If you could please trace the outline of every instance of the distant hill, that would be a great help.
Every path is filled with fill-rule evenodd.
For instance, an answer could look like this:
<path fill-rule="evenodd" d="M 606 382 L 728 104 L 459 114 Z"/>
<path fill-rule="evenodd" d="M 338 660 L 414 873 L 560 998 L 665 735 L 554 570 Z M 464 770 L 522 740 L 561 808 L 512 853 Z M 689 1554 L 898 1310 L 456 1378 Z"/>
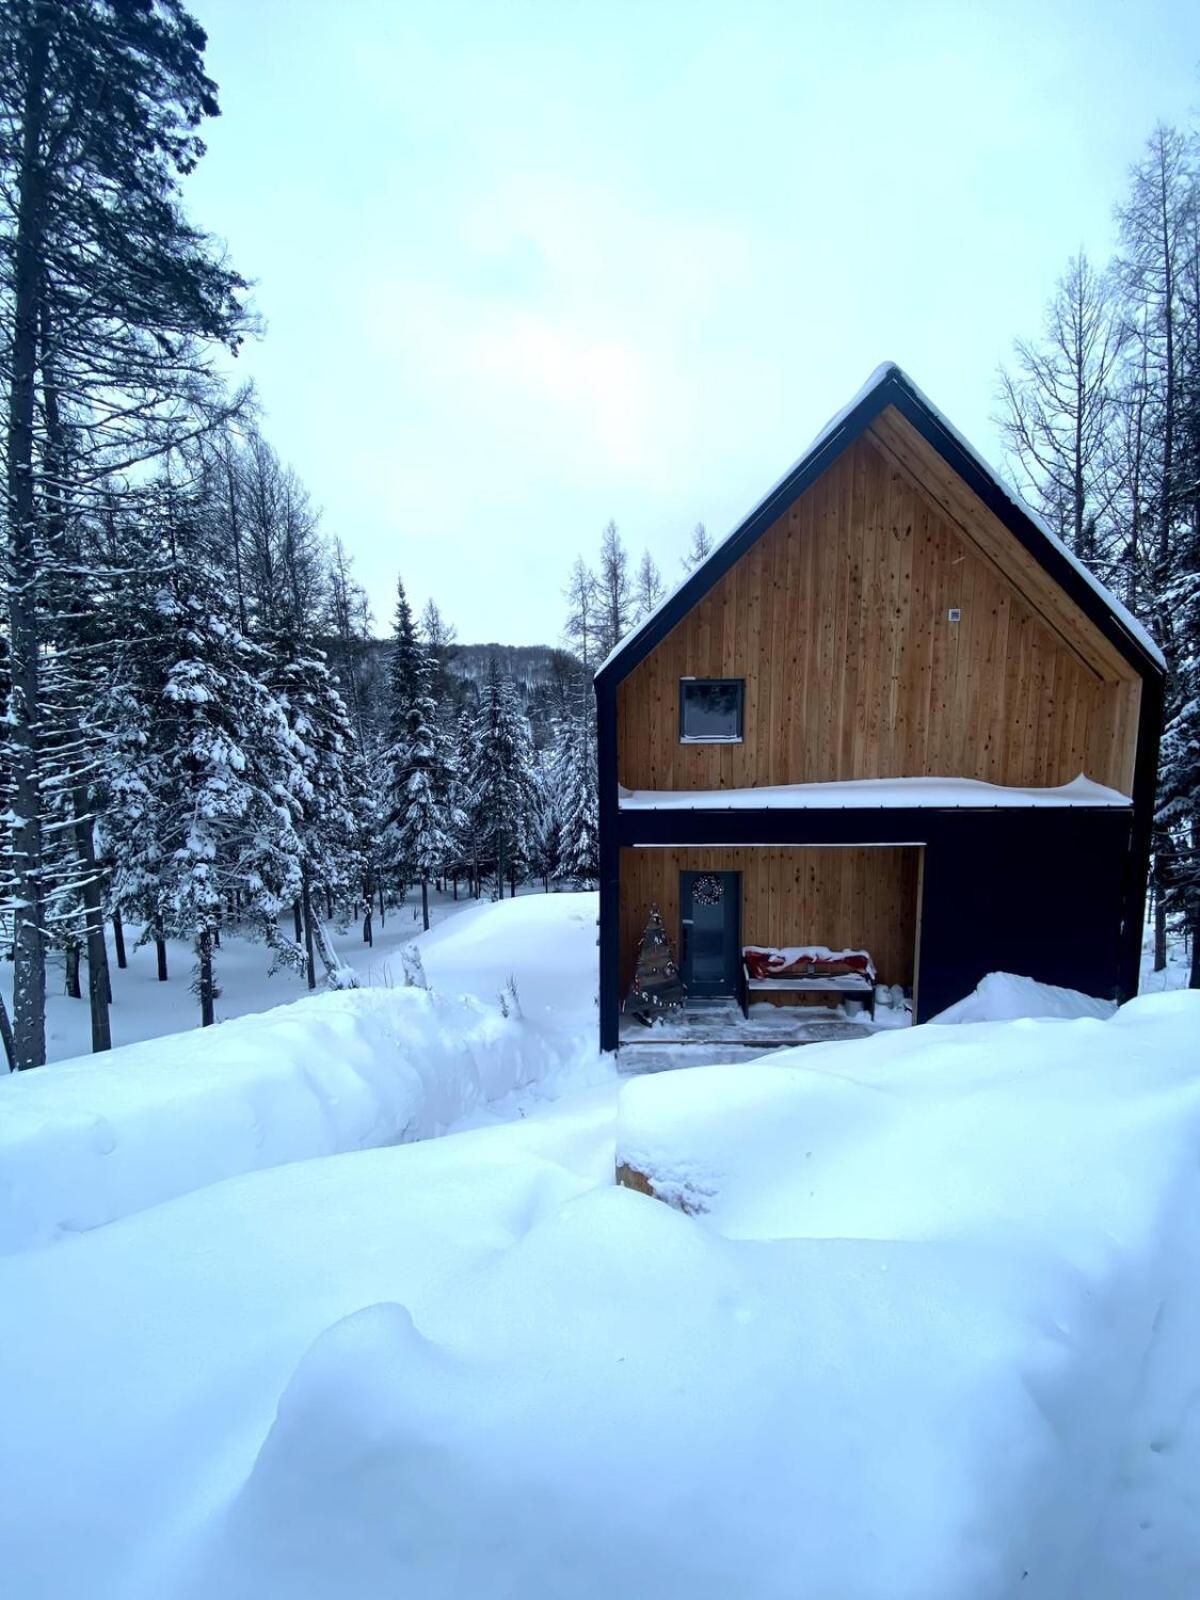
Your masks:
<path fill-rule="evenodd" d="M 503 672 L 511 674 L 524 712 L 529 718 L 537 744 L 544 743 L 563 690 L 582 671 L 579 661 L 569 652 L 547 645 L 507 645 L 496 643 L 473 643 L 455 645 L 447 667 L 457 686 L 458 708 L 478 705 L 480 687 L 487 674 L 489 662 L 495 655 Z M 367 716 L 378 726 L 385 715 L 387 674 L 391 647 L 388 640 L 373 640 L 364 646 L 359 661 L 359 677 Z"/>

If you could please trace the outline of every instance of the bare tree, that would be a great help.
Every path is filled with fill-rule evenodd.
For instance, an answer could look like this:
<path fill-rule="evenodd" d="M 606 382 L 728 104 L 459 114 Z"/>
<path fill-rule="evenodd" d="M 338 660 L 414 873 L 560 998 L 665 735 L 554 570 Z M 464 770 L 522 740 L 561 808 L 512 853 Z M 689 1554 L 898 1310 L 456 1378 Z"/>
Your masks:
<path fill-rule="evenodd" d="M 664 586 L 660 570 L 647 549 L 639 565 L 635 580 L 634 595 L 634 608 L 635 620 L 640 622 L 656 608 L 664 593 Z"/>
<path fill-rule="evenodd" d="M 565 593 L 568 609 L 564 630 L 564 637 L 587 671 L 592 670 L 604 653 L 599 650 L 601 623 L 597 580 L 582 558 L 577 557 L 572 568 Z"/>
<path fill-rule="evenodd" d="M 603 530 L 597 582 L 600 626 L 600 654 L 602 659 L 618 644 L 628 630 L 632 619 L 632 599 L 628 555 L 622 543 L 616 523 L 611 519 Z"/>
<path fill-rule="evenodd" d="M 713 547 L 713 542 L 703 522 L 698 522 L 693 529 L 689 549 L 682 559 L 682 564 L 686 571 L 691 571 L 708 557 Z"/>
<path fill-rule="evenodd" d="M 1123 327 L 1108 282 L 1082 254 L 1072 259 L 1048 306 L 1040 341 L 1017 340 L 1014 370 L 1001 368 L 1001 411 L 997 420 L 1027 495 L 1065 541 L 1084 561 L 1103 561 L 1105 524 L 1113 499 L 1112 436 L 1116 421 L 1115 388 L 1123 341 Z"/>

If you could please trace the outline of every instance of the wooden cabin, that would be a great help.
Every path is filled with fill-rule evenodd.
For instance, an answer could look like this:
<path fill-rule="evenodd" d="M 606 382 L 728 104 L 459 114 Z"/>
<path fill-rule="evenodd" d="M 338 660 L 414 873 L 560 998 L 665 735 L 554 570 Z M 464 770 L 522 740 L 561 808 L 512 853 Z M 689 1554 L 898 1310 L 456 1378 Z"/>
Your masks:
<path fill-rule="evenodd" d="M 1163 661 L 1150 638 L 1122 606 L 1015 497 L 896 366 L 883 366 L 761 503 L 612 654 L 597 673 L 601 827 L 601 1048 L 614 1049 L 648 911 L 658 904 L 691 993 L 734 995 L 744 986 L 746 946 L 868 950 L 879 984 L 902 986 L 919 1021 L 966 995 L 989 970 L 1007 970 L 1106 997 L 1136 993 L 1163 688 Z"/>

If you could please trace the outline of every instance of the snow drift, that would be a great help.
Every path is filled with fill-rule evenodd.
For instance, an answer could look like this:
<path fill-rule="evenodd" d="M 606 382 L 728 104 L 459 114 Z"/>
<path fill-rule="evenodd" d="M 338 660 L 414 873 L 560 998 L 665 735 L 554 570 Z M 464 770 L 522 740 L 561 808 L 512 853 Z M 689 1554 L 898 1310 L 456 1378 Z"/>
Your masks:
<path fill-rule="evenodd" d="M 565 1060 L 572 1047 L 467 996 L 452 999 L 417 988 L 324 993 L 206 1030 L 183 1033 L 0 1079 L 0 1255 L 78 1233 L 236 1174 L 320 1155 L 428 1138 L 468 1113 L 548 1073 Z"/>
<path fill-rule="evenodd" d="M 1180 994 L 1132 1002 L 1114 1017 L 918 1028 L 780 1055 L 762 1063 L 651 1075 L 622 1085 L 615 1140 L 609 1088 L 503 1127 L 248 1173 L 63 1244 L 0 1261 L 0 1305 L 15 1311 L 0 1343 L 1 1546 L 14 1594 L 113 1600 L 374 1600 L 374 1596 L 553 1595 L 562 1600 L 837 1597 L 841 1600 L 1115 1600 L 1191 1598 L 1200 1554 L 1192 1500 L 1200 1472 L 1199 1348 L 1200 995 Z M 612 1184 L 617 1157 L 641 1170 L 673 1206 Z"/>
<path fill-rule="evenodd" d="M 986 974 L 972 993 L 929 1020 L 936 1024 L 1008 1021 L 1024 1018 L 1109 1018 L 1116 1009 L 1115 1002 L 1096 998 L 1076 990 L 1040 982 L 1028 977 L 1004 972 Z"/>

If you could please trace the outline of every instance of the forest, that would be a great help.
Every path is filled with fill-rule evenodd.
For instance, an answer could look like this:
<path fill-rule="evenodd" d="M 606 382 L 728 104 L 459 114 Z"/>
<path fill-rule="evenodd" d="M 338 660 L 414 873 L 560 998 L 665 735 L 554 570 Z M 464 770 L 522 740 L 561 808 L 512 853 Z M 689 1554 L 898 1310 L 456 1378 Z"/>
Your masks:
<path fill-rule="evenodd" d="M 330 921 L 355 921 L 369 944 L 375 917 L 410 888 L 444 883 L 456 894 L 512 896 L 521 884 L 589 886 L 598 870 L 592 671 L 669 587 L 649 549 L 636 564 L 610 521 L 593 565 L 580 556 L 564 575 L 563 649 L 543 651 L 536 685 L 514 672 L 512 651 L 463 646 L 433 598 L 416 612 L 399 577 L 392 618 L 373 619 L 344 542 L 328 533 L 298 474 L 277 455 L 252 388 L 233 382 L 239 348 L 260 331 L 247 280 L 184 210 L 183 185 L 204 154 L 202 127 L 219 110 L 201 30 L 178 0 L 126 5 L 93 0 L 11 0 L 0 17 L 0 348 L 5 463 L 0 847 L 5 941 L 14 966 L 13 1011 L 0 1016 L 10 1066 L 43 1063 L 48 965 L 90 1006 L 93 1050 L 109 1048 L 108 929 L 119 964 L 130 940 L 154 942 L 165 979 L 167 938 L 186 938 L 196 951 L 192 983 L 201 1022 L 214 1021 L 223 929 L 257 937 L 312 986 L 349 981 L 325 933 Z M 1111 264 L 1073 259 L 1051 297 L 1044 327 L 1019 343 L 1000 380 L 998 423 L 1025 495 L 1152 630 L 1171 666 L 1153 886 L 1159 961 L 1172 918 L 1191 931 L 1195 985 L 1200 907 L 1200 156 L 1194 131 L 1159 128 L 1151 135 L 1118 208 L 1121 248 Z M 712 548 L 704 524 L 696 524 L 685 569 Z"/>

